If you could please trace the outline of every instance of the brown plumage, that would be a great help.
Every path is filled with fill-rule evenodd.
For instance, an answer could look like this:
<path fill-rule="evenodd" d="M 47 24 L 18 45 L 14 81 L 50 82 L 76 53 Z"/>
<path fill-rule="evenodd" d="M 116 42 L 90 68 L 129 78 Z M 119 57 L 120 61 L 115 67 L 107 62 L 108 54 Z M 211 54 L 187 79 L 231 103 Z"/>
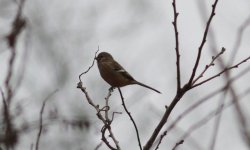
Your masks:
<path fill-rule="evenodd" d="M 133 84 L 137 84 L 152 90 L 158 93 L 162 93 L 157 90 L 149 86 L 135 80 L 120 64 L 116 62 L 110 54 L 106 52 L 100 52 L 96 59 L 98 64 L 98 67 L 101 75 L 103 79 L 113 87 L 122 87 L 124 86 Z"/>

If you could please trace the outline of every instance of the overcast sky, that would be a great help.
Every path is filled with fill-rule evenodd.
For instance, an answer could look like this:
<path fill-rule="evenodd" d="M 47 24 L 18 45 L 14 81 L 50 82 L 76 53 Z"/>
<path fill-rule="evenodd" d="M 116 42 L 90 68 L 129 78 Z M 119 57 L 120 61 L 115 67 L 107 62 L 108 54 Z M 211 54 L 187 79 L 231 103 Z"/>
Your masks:
<path fill-rule="evenodd" d="M 134 85 L 122 88 L 126 103 L 138 126 L 143 144 L 147 141 L 163 114 L 166 105 L 170 104 L 176 93 L 176 66 L 174 29 L 172 24 L 173 14 L 172 1 L 166 0 L 111 0 L 107 1 L 101 0 L 26 0 L 23 11 L 23 15 L 27 20 L 28 24 L 18 39 L 17 48 L 17 57 L 15 63 L 15 72 L 12 82 L 14 86 L 22 74 L 24 75 L 18 92 L 14 98 L 13 111 L 16 112 L 15 105 L 20 104 L 23 109 L 21 115 L 16 121 L 16 125 L 20 126 L 24 122 L 31 122 L 38 119 L 40 108 L 45 97 L 58 88 L 58 91 L 48 103 L 45 111 L 47 116 L 50 111 L 57 110 L 59 115 L 69 119 L 84 119 L 90 122 L 90 127 L 84 130 L 66 129 L 60 123 L 51 123 L 48 128 L 46 134 L 42 135 L 40 149 L 54 149 L 62 150 L 75 149 L 90 150 L 95 148 L 101 141 L 100 129 L 102 125 L 96 116 L 96 112 L 88 104 L 84 96 L 76 86 L 79 81 L 77 76 L 90 66 L 98 46 L 100 50 L 108 52 L 136 79 L 161 91 L 160 95 L 142 87 Z M 237 41 L 240 27 L 250 16 L 250 0 L 219 0 L 216 10 L 216 15 L 212 21 L 207 40 L 202 55 L 198 72 L 202 71 L 205 66 L 222 47 L 226 47 L 226 52 L 221 56 L 226 63 L 230 58 L 234 47 Z M 213 0 L 202 1 L 198 0 L 177 0 L 178 25 L 181 59 L 181 77 L 183 85 L 189 79 L 202 38 L 207 20 L 211 11 Z M 232 150 L 238 149 L 243 150 L 248 149 L 241 135 L 239 125 L 236 118 L 234 107 L 230 107 L 223 114 L 215 150 L 223 149 Z M 3 87 L 10 53 L 4 37 L 11 29 L 11 24 L 16 13 L 17 6 L 14 0 L 0 0 L 0 86 Z M 124 111 L 117 90 L 111 97 L 111 106 L 113 111 L 121 111 L 123 115 L 118 115 L 112 125 L 114 133 L 123 149 L 138 149 L 136 137 L 132 123 Z M 161 145 L 160 149 L 171 149 L 182 135 L 194 124 L 216 108 L 221 98 L 221 94 L 200 107 L 181 121 L 167 136 Z M 224 81 L 222 76 L 187 93 L 179 103 L 171 114 L 170 121 L 174 119 L 192 104 L 196 102 L 212 91 L 225 85 Z M 102 106 L 109 87 L 100 76 L 96 65 L 82 78 L 84 85 L 93 99 Z M 213 119 L 204 126 L 193 132 L 179 148 L 180 150 L 209 149 L 215 120 Z M 250 27 L 246 27 L 242 35 L 242 40 L 235 56 L 234 62 L 237 63 L 250 55 L 249 43 L 250 39 Z M 29 149 L 31 144 L 35 142 L 37 130 L 21 135 L 17 150 Z M 234 84 L 238 95 L 249 88 L 249 74 L 247 74 Z M 248 106 L 250 106 L 249 95 L 243 99 L 241 104 L 247 117 L 250 113 Z M 207 78 L 221 70 L 216 61 L 215 66 L 211 68 L 203 78 Z M 232 77 L 249 66 L 249 63 L 245 63 L 239 68 L 232 71 Z M 231 97 L 229 93 L 224 97 L 228 103 Z M 100 150 L 105 150 L 108 148 L 103 144 Z"/>

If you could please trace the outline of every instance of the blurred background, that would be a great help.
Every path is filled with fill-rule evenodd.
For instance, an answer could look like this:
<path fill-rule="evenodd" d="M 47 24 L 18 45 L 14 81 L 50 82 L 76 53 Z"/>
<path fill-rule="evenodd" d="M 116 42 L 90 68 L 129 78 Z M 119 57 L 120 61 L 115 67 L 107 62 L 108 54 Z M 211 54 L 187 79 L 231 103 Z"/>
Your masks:
<path fill-rule="evenodd" d="M 175 37 L 173 25 L 173 14 L 172 1 L 160 0 L 156 1 L 148 0 L 111 0 L 107 1 L 99 0 L 25 0 L 22 10 L 22 15 L 25 19 L 27 24 L 18 37 L 15 45 L 16 51 L 13 74 L 10 85 L 15 90 L 10 108 L 14 128 L 19 131 L 18 140 L 14 149 L 21 150 L 34 149 L 39 128 L 39 117 L 41 108 L 45 99 L 53 93 L 49 98 L 44 109 L 43 118 L 44 127 L 42 133 L 39 146 L 39 150 L 93 150 L 101 141 L 101 134 L 102 122 L 97 118 L 95 110 L 88 104 L 84 95 L 80 90 L 76 88 L 79 74 L 88 69 L 92 62 L 97 49 L 111 53 L 116 60 L 136 79 L 159 90 L 163 94 L 158 94 L 147 89 L 135 85 L 122 88 L 125 101 L 137 124 L 143 145 L 146 143 L 165 111 L 165 105 L 169 105 L 176 93 L 176 70 Z M 213 149 L 219 150 L 223 149 L 232 150 L 238 149 L 243 150 L 250 149 L 249 142 L 245 137 L 234 106 L 227 107 L 222 113 L 216 139 L 216 144 L 212 145 L 217 117 L 211 118 L 197 129 L 191 132 L 192 126 L 206 117 L 218 107 L 222 100 L 226 102 L 232 102 L 233 96 L 228 92 L 222 92 L 212 97 L 204 104 L 198 107 L 179 122 L 167 135 L 163 140 L 159 149 L 172 149 L 182 136 L 191 131 L 189 135 L 178 149 L 189 150 Z M 250 37 L 250 0 L 219 0 L 216 10 L 216 14 L 212 21 L 207 40 L 203 50 L 198 70 L 198 74 L 224 46 L 226 51 L 215 64 L 204 76 L 201 81 L 219 72 L 226 66 L 238 63 L 250 55 L 249 45 Z M 179 13 L 178 24 L 181 60 L 181 76 L 182 84 L 186 83 L 190 77 L 197 53 L 214 1 L 189 0 L 191 1 L 179 0 L 176 5 Z M 12 24 L 17 13 L 19 0 L 0 0 L 0 88 L 6 93 L 5 84 L 11 53 L 6 37 L 12 29 Z M 116 116 L 112 124 L 113 132 L 122 149 L 139 149 L 133 125 L 122 107 L 118 91 L 114 90 L 110 100 L 111 111 L 124 112 Z M 177 105 L 171 115 L 166 127 L 187 108 L 213 91 L 224 86 L 228 81 L 224 75 L 211 81 L 188 92 Z M 96 63 L 88 73 L 82 76 L 83 85 L 87 90 L 93 101 L 101 106 L 105 104 L 104 97 L 108 94 L 109 85 L 101 79 Z M 231 85 L 238 99 L 248 127 L 250 114 L 249 87 L 249 73 L 245 73 Z M 236 76 L 241 72 L 250 68 L 248 61 L 230 72 L 230 77 Z M 1 116 L 1 135 L 3 135 L 3 128 L 4 120 Z M 103 143 L 99 150 L 108 150 L 107 146 Z M 1 108 L 4 106 L 1 99 Z"/>

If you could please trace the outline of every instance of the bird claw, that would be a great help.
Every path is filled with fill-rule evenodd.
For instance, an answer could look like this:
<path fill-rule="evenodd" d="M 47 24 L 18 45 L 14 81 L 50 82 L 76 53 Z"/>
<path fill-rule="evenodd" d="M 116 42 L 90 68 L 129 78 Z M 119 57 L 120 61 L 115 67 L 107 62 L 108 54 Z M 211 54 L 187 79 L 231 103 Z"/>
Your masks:
<path fill-rule="evenodd" d="M 109 92 L 113 92 L 115 88 L 116 87 L 110 87 L 109 90 Z"/>

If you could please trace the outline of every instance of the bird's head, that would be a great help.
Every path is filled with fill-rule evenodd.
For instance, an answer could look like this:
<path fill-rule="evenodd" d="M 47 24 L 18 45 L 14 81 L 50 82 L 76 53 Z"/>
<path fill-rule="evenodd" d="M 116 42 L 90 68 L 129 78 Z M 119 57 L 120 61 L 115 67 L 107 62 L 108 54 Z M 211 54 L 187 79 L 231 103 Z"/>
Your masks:
<path fill-rule="evenodd" d="M 113 60 L 113 59 L 112 55 L 106 52 L 101 52 L 101 54 L 100 52 L 96 58 L 95 58 L 97 61 L 98 62 L 102 61 Z"/>

